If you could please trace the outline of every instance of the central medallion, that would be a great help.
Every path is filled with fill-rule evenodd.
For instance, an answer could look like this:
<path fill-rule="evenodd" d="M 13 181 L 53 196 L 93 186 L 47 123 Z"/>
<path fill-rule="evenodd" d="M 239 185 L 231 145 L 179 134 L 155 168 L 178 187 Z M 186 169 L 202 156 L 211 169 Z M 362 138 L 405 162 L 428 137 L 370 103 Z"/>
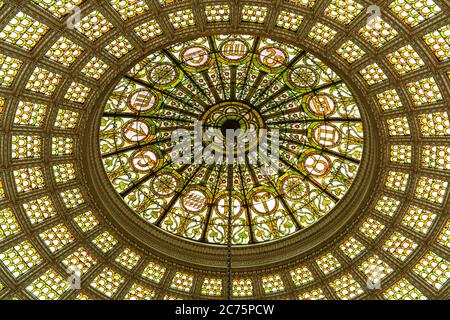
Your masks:
<path fill-rule="evenodd" d="M 363 155 L 364 130 L 359 109 L 350 91 L 344 82 L 334 71 L 312 54 L 291 46 L 268 39 L 245 35 L 218 35 L 177 44 L 150 55 L 135 65 L 117 85 L 105 106 L 100 126 L 100 150 L 105 171 L 113 187 L 133 213 L 142 218 L 142 223 L 148 223 L 175 235 L 191 240 L 216 244 L 226 244 L 229 225 L 231 227 L 232 243 L 236 245 L 252 244 L 281 239 L 317 223 L 332 210 L 347 193 L 356 177 Z M 243 161 L 232 163 L 233 176 L 231 193 L 227 186 L 228 162 L 205 162 L 205 150 L 219 154 L 223 158 L 239 158 Z M 260 147 L 277 146 L 277 158 L 269 162 L 272 170 L 267 171 L 261 160 Z M 232 149 L 223 148 L 229 132 L 234 132 Z M 258 149 L 258 161 L 252 161 L 251 153 Z M 187 154 L 180 162 L 177 157 L 180 153 Z M 227 215 L 231 207 L 231 224 Z"/>

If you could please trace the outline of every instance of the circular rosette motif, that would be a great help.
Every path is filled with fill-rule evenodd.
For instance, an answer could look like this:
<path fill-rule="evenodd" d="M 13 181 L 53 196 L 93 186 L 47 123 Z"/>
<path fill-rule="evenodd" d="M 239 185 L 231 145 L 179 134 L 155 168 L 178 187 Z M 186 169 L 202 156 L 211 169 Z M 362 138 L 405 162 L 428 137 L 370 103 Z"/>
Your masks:
<path fill-rule="evenodd" d="M 150 55 L 135 65 L 118 83 L 105 105 L 100 127 L 100 147 L 104 168 L 112 185 L 134 214 L 163 231 L 186 239 L 215 244 L 227 244 L 229 233 L 233 244 L 242 245 L 271 241 L 286 237 L 318 223 L 335 208 L 348 191 L 356 177 L 364 152 L 364 127 L 357 103 L 345 83 L 327 66 L 312 54 L 291 46 L 268 39 L 249 35 L 217 35 L 176 44 Z"/>

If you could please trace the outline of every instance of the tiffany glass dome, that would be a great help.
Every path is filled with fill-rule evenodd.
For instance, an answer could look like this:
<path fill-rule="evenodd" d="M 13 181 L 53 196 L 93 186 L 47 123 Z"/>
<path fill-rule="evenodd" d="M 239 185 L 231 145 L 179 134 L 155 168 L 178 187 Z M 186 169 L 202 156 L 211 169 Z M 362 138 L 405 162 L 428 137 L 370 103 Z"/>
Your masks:
<path fill-rule="evenodd" d="M 229 196 L 228 171 L 224 159 L 208 163 L 207 159 L 194 160 L 194 154 L 184 162 L 174 161 L 174 133 L 178 130 L 190 130 L 193 150 L 195 122 L 199 122 L 204 130 L 213 129 L 226 139 L 226 129 L 255 130 L 255 135 L 248 145 L 259 142 L 259 132 L 269 131 L 268 144 L 277 135 L 278 160 L 271 162 L 273 173 L 263 172 L 262 161 L 251 162 L 251 154 L 243 152 L 241 163 L 233 165 L 232 187 L 232 244 L 249 244 L 281 238 L 314 224 L 331 210 L 349 189 L 356 175 L 363 152 L 363 127 L 359 110 L 354 98 L 343 80 L 318 58 L 304 50 L 265 38 L 241 35 L 217 35 L 180 43 L 151 54 L 132 68 L 115 87 L 107 103 L 101 120 L 100 145 L 104 167 L 113 186 L 131 208 L 146 221 L 172 233 L 191 239 L 219 244 L 227 242 Z"/>
<path fill-rule="evenodd" d="M 0 299 L 330 299 L 450 299 L 450 3 L 446 0 L 63 0 L 0 0 Z M 221 148 L 228 130 L 239 130 L 236 146 L 228 150 Z M 267 146 L 272 160 L 251 157 L 253 149 Z M 214 152 L 214 159 L 237 159 L 237 163 L 207 161 Z M 255 132 L 254 140 L 244 133 Z M 70 279 L 80 280 L 74 288 Z"/>

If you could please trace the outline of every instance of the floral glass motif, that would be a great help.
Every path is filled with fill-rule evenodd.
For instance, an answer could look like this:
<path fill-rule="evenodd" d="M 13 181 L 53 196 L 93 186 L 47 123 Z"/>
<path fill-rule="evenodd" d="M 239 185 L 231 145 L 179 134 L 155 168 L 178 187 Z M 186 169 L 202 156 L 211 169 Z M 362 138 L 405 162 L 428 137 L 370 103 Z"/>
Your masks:
<path fill-rule="evenodd" d="M 316 222 L 333 208 L 349 189 L 357 173 L 363 154 L 363 129 L 359 109 L 348 88 L 336 74 L 316 57 L 303 51 L 269 39 L 240 35 L 224 36 L 197 39 L 174 45 L 163 51 L 154 53 L 138 64 L 119 82 L 106 103 L 100 126 L 100 148 L 105 169 L 112 184 L 128 205 L 144 220 L 181 237 L 208 243 L 226 244 L 228 199 L 226 195 L 226 170 L 219 165 L 209 168 L 206 164 L 184 166 L 170 162 L 172 147 L 171 134 L 176 128 L 189 126 L 196 120 L 209 119 L 208 106 L 220 117 L 228 117 L 231 110 L 228 105 L 245 114 L 253 104 L 261 110 L 252 116 L 260 127 L 263 115 L 266 127 L 281 130 L 281 146 L 278 177 L 264 177 L 259 167 L 253 165 L 233 166 L 236 186 L 233 201 L 232 243 L 237 244 L 258 243 L 282 238 Z M 284 93 L 277 95 L 279 87 L 288 87 Z M 306 105 L 305 111 L 298 111 L 298 105 Z M 287 200 L 280 203 L 278 195 L 282 195 Z M 297 58 L 296 63 L 288 64 Z"/>
<path fill-rule="evenodd" d="M 6 193 L 4 188 L 3 185 L 2 179 L 0 177 L 0 201 L 2 200 L 6 197 Z"/>

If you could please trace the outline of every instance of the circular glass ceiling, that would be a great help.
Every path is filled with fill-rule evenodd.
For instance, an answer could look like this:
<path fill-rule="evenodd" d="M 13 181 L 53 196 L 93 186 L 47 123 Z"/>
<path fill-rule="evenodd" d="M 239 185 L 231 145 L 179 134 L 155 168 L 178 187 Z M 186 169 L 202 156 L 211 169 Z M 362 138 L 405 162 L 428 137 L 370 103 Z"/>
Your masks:
<path fill-rule="evenodd" d="M 244 35 L 221 35 L 180 43 L 150 55 L 132 68 L 115 87 L 105 107 L 100 126 L 100 147 L 104 167 L 114 188 L 134 212 L 148 222 L 176 235 L 193 240 L 217 244 L 227 244 L 228 225 L 232 227 L 232 244 L 249 244 L 269 241 L 285 237 L 314 224 L 331 211 L 345 195 L 356 176 L 363 153 L 363 126 L 359 109 L 349 89 L 336 73 L 311 53 L 268 39 Z M 227 130 L 235 130 L 237 141 L 231 149 L 225 146 Z M 230 225 L 228 216 L 230 203 L 232 207 Z"/>

